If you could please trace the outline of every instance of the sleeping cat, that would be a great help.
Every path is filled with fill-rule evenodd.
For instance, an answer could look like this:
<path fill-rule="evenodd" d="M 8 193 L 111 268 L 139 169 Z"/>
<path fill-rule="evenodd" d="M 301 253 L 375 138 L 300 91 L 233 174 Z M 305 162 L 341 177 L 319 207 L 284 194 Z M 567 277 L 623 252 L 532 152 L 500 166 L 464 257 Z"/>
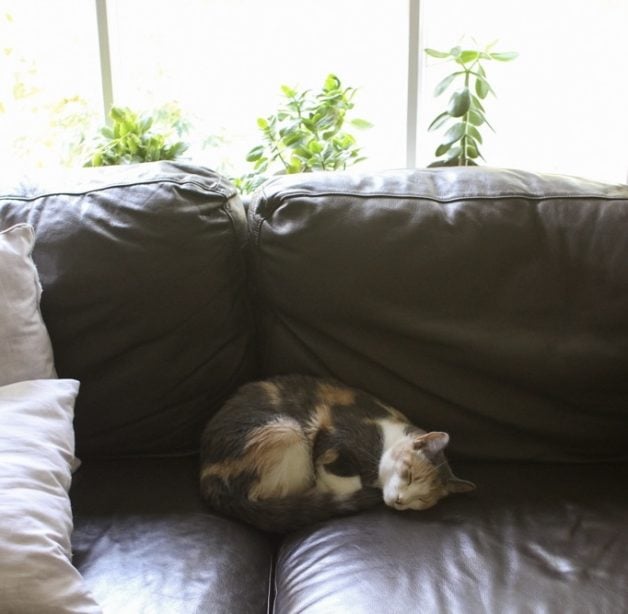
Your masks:
<path fill-rule="evenodd" d="M 316 521 L 369 508 L 381 502 L 398 510 L 422 510 L 431 507 L 447 494 L 474 490 L 474 484 L 454 477 L 442 452 L 450 438 L 443 432 L 426 432 L 411 424 L 404 415 L 368 394 L 329 380 L 293 375 L 246 384 L 210 419 L 203 434 L 201 450 L 201 494 L 211 508 L 272 532 L 286 532 Z"/>

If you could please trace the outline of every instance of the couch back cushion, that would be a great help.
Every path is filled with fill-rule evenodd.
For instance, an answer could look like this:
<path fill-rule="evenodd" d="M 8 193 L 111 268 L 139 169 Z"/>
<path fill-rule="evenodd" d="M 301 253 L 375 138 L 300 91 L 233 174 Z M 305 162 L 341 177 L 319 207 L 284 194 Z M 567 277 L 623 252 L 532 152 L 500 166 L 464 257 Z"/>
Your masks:
<path fill-rule="evenodd" d="M 243 248 L 247 236 L 244 208 L 231 185 L 210 170 L 173 163 L 148 164 L 91 169 L 33 178 L 0 193 L 0 224 L 2 228 L 22 221 L 32 224 L 37 234 L 33 255 L 43 285 L 42 312 L 52 340 L 58 376 L 79 379 L 82 387 L 76 406 L 77 451 L 80 456 L 105 456 L 184 453 L 197 449 L 203 424 L 240 382 L 251 377 L 252 353 Z"/>
<path fill-rule="evenodd" d="M 250 210 L 251 242 L 263 370 L 267 374 L 297 371 L 332 376 L 368 391 L 403 410 L 422 428 L 450 431 L 452 455 L 484 459 L 577 460 L 628 459 L 628 186 L 609 186 L 578 179 L 483 168 L 397 171 L 366 176 L 336 173 L 281 177 L 270 182 L 256 197 Z"/>

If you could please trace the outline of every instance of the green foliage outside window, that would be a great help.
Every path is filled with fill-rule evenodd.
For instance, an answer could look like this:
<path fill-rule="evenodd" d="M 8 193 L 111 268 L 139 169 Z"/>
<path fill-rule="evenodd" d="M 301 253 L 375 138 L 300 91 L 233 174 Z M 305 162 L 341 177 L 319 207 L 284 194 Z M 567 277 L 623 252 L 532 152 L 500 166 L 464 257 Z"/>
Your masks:
<path fill-rule="evenodd" d="M 59 97 L 48 90 L 46 76 L 40 70 L 28 47 L 19 34 L 24 31 L 24 25 L 16 21 L 10 12 L 0 12 L 0 133 L 2 137 L 0 144 L 0 162 L 5 165 L 26 163 L 33 168 L 59 164 L 69 166 L 82 163 L 86 154 L 85 149 L 86 137 L 97 123 L 97 115 L 92 104 L 82 96 L 71 90 L 64 96 Z"/>

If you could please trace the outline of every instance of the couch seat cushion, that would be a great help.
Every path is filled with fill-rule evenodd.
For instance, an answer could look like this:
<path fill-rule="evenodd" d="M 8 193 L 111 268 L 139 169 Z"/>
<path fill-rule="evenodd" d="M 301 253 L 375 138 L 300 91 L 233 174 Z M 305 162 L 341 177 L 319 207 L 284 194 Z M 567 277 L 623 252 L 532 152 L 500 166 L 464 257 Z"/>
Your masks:
<path fill-rule="evenodd" d="M 628 612 L 628 499 L 624 485 L 628 483 L 628 465 L 603 465 L 465 464 L 458 472 L 479 484 L 476 493 L 453 497 L 425 512 L 398 512 L 383 508 L 354 517 L 335 520 L 290 536 L 280 549 L 277 563 L 275 609 L 276 613 L 327 614 L 331 612 L 354 614 L 419 612 L 423 614 L 497 612 L 519 613 L 540 612 Z"/>
<path fill-rule="evenodd" d="M 271 564 L 275 546 L 271 538 L 243 524 L 218 517 L 205 511 L 198 497 L 196 457 L 168 459 L 142 459 L 85 462 L 76 475 L 71 493 L 75 517 L 75 529 L 73 537 L 74 563 L 105 612 L 136 614 L 140 612 L 172 614 L 196 612 L 261 614 L 267 611 Z"/>

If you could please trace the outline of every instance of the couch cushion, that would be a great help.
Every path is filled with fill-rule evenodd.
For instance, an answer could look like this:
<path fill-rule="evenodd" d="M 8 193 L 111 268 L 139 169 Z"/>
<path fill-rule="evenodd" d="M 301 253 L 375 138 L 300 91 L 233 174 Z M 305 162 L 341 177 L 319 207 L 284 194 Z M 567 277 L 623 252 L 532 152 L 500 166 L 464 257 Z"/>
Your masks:
<path fill-rule="evenodd" d="M 0 226 L 0 386 L 26 380 L 55 377 L 52 348 L 48 334 L 40 312 L 40 303 L 41 289 L 37 272 L 31 256 L 35 238 L 32 227 L 27 224 L 18 224 L 2 231 Z"/>
<path fill-rule="evenodd" d="M 628 240 L 628 186 L 610 186 L 573 178 L 482 168 L 456 168 L 400 171 L 369 175 L 334 173 L 279 177 L 269 182 L 255 198 L 250 211 L 253 259 L 264 373 L 296 372 L 329 375 L 372 393 L 409 414 L 420 427 L 450 431 L 452 454 L 477 459 L 598 460 L 628 457 Z"/>
<path fill-rule="evenodd" d="M 538 612 L 626 612 L 628 608 L 628 534 L 627 530 L 628 502 L 623 485 L 628 483 L 628 466 L 599 465 L 467 464 L 460 466 L 460 473 L 480 485 L 474 494 L 452 497 L 425 512 L 396 512 L 387 508 L 329 522 L 289 536 L 280 549 L 277 562 L 275 613 L 327 614 L 334 611 L 355 614 L 419 612 L 423 614 L 497 612 L 519 613 Z"/>
<path fill-rule="evenodd" d="M 42 310 L 52 340 L 59 375 L 79 379 L 82 386 L 76 409 L 77 448 L 80 457 L 189 452 L 197 449 L 203 424 L 240 382 L 249 378 L 252 364 L 251 340 L 242 248 L 247 235 L 243 206 L 230 185 L 211 170 L 172 163 L 97 168 L 34 177 L 0 196 L 0 218 L 4 225 L 27 221 L 36 229 L 37 240 L 33 256 L 39 270 L 43 287 Z"/>
<path fill-rule="evenodd" d="M 186 614 L 193 612 L 263 614 L 267 612 L 270 576 L 275 544 L 271 538 L 246 525 L 210 514 L 203 507 L 198 494 L 198 460 L 192 457 L 164 459 L 94 460 L 85 462 L 75 476 L 71 492 L 75 530 L 72 539 L 74 562 L 88 586 L 105 611 L 117 614 L 136 614 L 141 611 L 156 614 Z"/>

